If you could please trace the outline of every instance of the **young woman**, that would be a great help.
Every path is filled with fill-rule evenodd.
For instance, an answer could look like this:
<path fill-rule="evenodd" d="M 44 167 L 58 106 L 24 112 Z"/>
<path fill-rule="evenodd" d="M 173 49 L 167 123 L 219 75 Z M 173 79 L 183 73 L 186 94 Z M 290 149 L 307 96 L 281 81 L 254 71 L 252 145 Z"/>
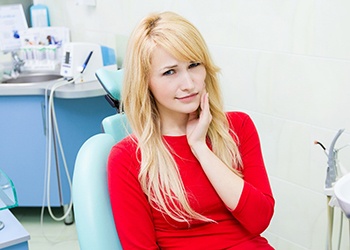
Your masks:
<path fill-rule="evenodd" d="M 260 234 L 268 227 L 274 211 L 274 201 L 264 164 L 257 132 L 253 123 L 248 115 L 240 112 L 224 112 L 221 94 L 217 77 L 218 69 L 212 62 L 206 44 L 198 30 L 184 18 L 171 12 L 150 15 L 143 19 L 131 35 L 125 60 L 122 99 L 122 106 L 132 129 L 133 133 L 113 147 L 108 164 L 108 182 L 113 213 L 117 231 L 122 245 L 124 249 L 245 249 L 273 249 Z"/>

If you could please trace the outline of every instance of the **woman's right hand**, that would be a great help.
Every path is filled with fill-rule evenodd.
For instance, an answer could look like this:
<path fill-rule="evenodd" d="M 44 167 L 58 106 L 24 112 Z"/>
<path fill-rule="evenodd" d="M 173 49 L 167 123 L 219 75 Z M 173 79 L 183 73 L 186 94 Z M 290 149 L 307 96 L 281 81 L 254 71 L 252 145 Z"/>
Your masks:
<path fill-rule="evenodd" d="M 200 105 L 201 109 L 199 116 L 198 115 L 197 111 L 194 112 L 190 114 L 188 120 L 186 129 L 186 133 L 188 142 L 192 149 L 193 150 L 197 145 L 202 144 L 206 145 L 206 141 L 207 133 L 212 117 L 209 107 L 209 100 L 208 93 L 204 92 L 201 97 L 201 101 Z"/>

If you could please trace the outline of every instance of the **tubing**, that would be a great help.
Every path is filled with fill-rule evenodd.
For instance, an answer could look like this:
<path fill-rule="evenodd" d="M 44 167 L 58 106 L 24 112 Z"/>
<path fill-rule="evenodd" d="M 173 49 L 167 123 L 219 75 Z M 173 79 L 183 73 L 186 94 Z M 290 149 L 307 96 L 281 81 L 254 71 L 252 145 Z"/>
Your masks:
<path fill-rule="evenodd" d="M 332 243 L 333 231 L 334 213 L 334 207 L 331 207 L 329 204 L 330 201 L 332 197 L 331 196 L 327 196 L 327 204 L 328 210 L 327 208 L 328 215 L 328 219 L 327 236 L 327 250 L 332 250 Z"/>

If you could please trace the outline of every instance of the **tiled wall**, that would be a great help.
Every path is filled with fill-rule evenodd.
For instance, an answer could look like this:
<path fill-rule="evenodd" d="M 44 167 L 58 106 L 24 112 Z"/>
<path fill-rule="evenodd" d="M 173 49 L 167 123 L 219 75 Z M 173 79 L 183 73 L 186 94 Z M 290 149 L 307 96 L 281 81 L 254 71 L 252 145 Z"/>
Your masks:
<path fill-rule="evenodd" d="M 115 47 L 122 63 L 126 40 L 131 30 L 139 19 L 150 11 L 172 10 L 184 15 L 198 27 L 207 41 L 216 62 L 222 69 L 221 77 L 226 108 L 232 110 L 242 110 L 251 115 L 259 131 L 265 159 L 276 200 L 276 211 L 272 222 L 265 235 L 276 249 L 325 249 L 326 242 L 327 214 L 326 198 L 323 192 L 327 160 L 321 148 L 313 143 L 318 139 L 328 147 L 339 128 L 346 128 L 345 132 L 338 141 L 337 146 L 342 146 L 350 143 L 350 0 L 232 0 L 228 1 L 222 0 L 213 1 L 203 0 L 178 1 L 168 0 L 96 0 L 96 7 L 80 6 L 75 5 L 73 0 L 56 1 L 52 0 L 35 1 L 49 5 L 52 24 L 70 27 L 73 41 L 83 41 L 96 42 Z M 339 157 L 346 169 L 350 171 L 350 147 L 342 150 Z M 341 249 L 349 249 L 349 228 L 348 221 L 344 221 L 343 237 Z M 336 225 L 334 241 L 337 241 L 339 229 Z M 339 225 L 339 210 L 334 216 Z"/>

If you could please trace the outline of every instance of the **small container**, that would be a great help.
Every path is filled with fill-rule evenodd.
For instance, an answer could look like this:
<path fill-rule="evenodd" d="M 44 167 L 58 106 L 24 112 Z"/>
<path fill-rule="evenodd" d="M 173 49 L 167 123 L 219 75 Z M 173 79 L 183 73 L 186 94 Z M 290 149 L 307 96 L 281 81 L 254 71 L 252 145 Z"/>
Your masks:
<path fill-rule="evenodd" d="M 46 27 L 50 26 L 50 24 L 49 11 L 47 6 L 42 4 L 31 5 L 30 10 L 31 26 L 34 27 Z"/>

